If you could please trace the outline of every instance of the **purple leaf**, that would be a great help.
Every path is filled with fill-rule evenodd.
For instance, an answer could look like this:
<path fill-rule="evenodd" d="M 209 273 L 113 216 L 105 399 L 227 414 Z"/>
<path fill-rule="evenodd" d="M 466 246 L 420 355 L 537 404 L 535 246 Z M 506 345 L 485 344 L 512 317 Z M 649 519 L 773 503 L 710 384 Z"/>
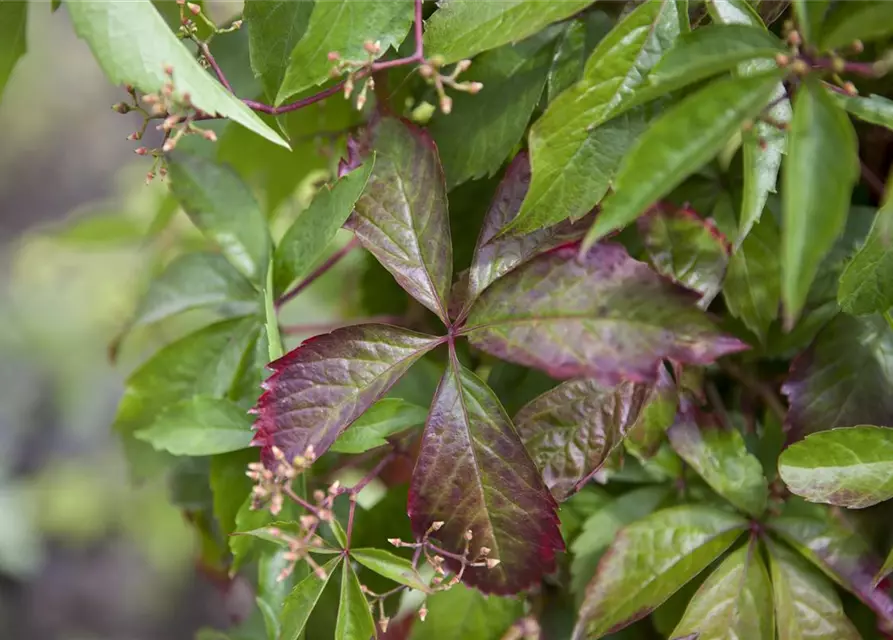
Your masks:
<path fill-rule="evenodd" d="M 518 433 L 542 473 L 545 483 L 559 501 L 564 500 L 584 485 L 601 466 L 613 450 L 619 445 L 630 428 L 636 423 L 651 392 L 651 385 L 624 382 L 614 387 L 606 387 L 591 379 L 581 379 L 566 382 L 541 395 L 522 408 L 515 418 Z"/>
<path fill-rule="evenodd" d="M 468 276 L 468 288 L 464 298 L 467 307 L 493 282 L 540 252 L 557 247 L 568 242 L 581 239 L 593 221 L 588 217 L 575 223 L 567 221 L 527 234 L 517 235 L 511 234 L 497 235 L 516 218 L 527 193 L 531 178 L 531 171 L 528 153 L 522 150 L 511 162 L 496 192 L 485 217 L 478 239 L 473 260 Z"/>
<path fill-rule="evenodd" d="M 785 425 L 790 443 L 809 434 L 834 428 L 861 425 L 893 425 L 893 396 L 890 392 L 890 386 L 893 382 L 893 334 L 880 316 L 853 317 L 841 313 L 820 331 L 809 348 L 793 361 L 789 376 L 782 389 L 790 404 Z"/>
<path fill-rule="evenodd" d="M 390 388 L 419 357 L 440 343 L 441 339 L 386 325 L 367 324 L 342 328 L 307 340 L 300 346 L 268 366 L 275 372 L 261 385 L 265 390 L 253 411 L 258 417 L 254 426 L 256 433 L 253 444 L 263 447 L 262 456 L 266 462 L 271 459 L 271 448 L 275 445 L 282 449 L 288 459 L 304 453 L 308 446 L 313 446 L 315 455 L 320 456 L 333 444 L 339 435 Z"/>
<path fill-rule="evenodd" d="M 630 258 L 625 249 L 618 244 L 602 243 L 593 247 L 581 262 L 576 259 L 576 246 L 562 247 L 537 257 L 501 278 L 487 289 L 472 308 L 464 331 L 473 345 L 497 357 L 527 366 L 540 368 L 556 378 L 591 377 L 610 386 L 627 379 L 635 381 L 654 381 L 658 363 L 663 357 L 689 364 L 707 364 L 724 355 L 748 348 L 745 344 L 720 332 L 706 314 L 695 307 L 695 295 L 657 275 L 645 264 Z"/>
<path fill-rule="evenodd" d="M 473 560 L 484 546 L 491 550 L 486 557 L 500 562 L 495 566 L 466 568 L 462 581 L 487 593 L 507 594 L 516 593 L 529 587 L 555 568 L 555 552 L 564 548 L 558 526 L 557 506 L 495 394 L 476 376 L 453 359 L 435 394 L 410 487 L 408 510 L 416 536 L 422 537 L 436 521 L 445 524 L 431 535 L 449 552 L 461 554 L 467 543 Z M 458 571 L 461 563 L 447 556 L 446 563 L 452 571 Z M 466 542 L 465 534 L 470 529 L 473 535 L 470 542 Z"/>
<path fill-rule="evenodd" d="M 705 309 L 720 291 L 729 260 L 729 248 L 727 240 L 710 221 L 705 221 L 688 209 L 656 210 L 638 219 L 638 227 L 650 259 L 657 271 L 684 286 L 701 294 L 700 307 Z"/>
<path fill-rule="evenodd" d="M 426 131 L 401 120 L 386 117 L 376 124 L 372 133 L 372 148 L 376 153 L 375 168 L 345 227 L 354 231 L 363 246 L 370 251 L 408 293 L 448 323 L 447 301 L 452 280 L 452 249 L 444 178 L 436 147 Z"/>

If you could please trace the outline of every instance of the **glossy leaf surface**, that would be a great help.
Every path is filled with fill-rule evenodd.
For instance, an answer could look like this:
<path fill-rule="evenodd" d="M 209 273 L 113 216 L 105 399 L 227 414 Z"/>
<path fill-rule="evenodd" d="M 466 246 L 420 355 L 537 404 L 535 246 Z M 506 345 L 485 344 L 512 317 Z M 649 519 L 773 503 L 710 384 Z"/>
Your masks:
<path fill-rule="evenodd" d="M 250 446 L 253 434 L 251 430 L 251 419 L 244 411 L 230 401 L 203 396 L 197 396 L 170 406 L 147 428 L 136 432 L 136 437 L 149 443 L 158 450 L 165 450 L 175 455 L 198 456 L 211 455 L 244 449 Z"/>
<path fill-rule="evenodd" d="M 586 0 L 560 0 L 556 2 L 544 3 L 534 0 L 501 0 L 497 2 L 480 2 L 476 0 L 453 0 L 441 6 L 426 23 L 425 47 L 427 56 L 436 55 L 441 56 L 445 63 L 450 63 L 511 42 L 517 42 L 539 31 L 549 24 L 571 16 L 584 8 L 590 3 Z"/>
<path fill-rule="evenodd" d="M 202 67 L 171 30 L 149 0 L 133 0 L 126 2 L 86 1 L 65 2 L 76 33 L 86 41 L 106 75 L 113 84 L 129 84 L 146 93 L 160 93 L 163 87 L 170 79 L 165 72 L 166 65 L 173 67 L 174 96 L 179 99 L 188 93 L 191 104 L 203 112 L 227 117 L 272 142 L 288 148 L 282 137 L 225 88 Z"/>
<path fill-rule="evenodd" d="M 382 549 L 372 548 L 350 549 L 350 557 L 369 569 L 398 583 L 420 591 L 428 592 L 429 588 L 408 560 Z"/>
<path fill-rule="evenodd" d="M 597 572 L 588 587 L 573 636 L 575 640 L 583 638 L 599 638 L 643 618 L 718 557 L 739 537 L 747 525 L 747 521 L 735 515 L 706 506 L 682 506 L 662 510 L 635 522 L 620 531 L 599 564 Z"/>
<path fill-rule="evenodd" d="M 863 121 L 878 125 L 893 130 L 893 100 L 880 95 L 872 94 L 865 96 L 850 96 L 828 91 L 828 95 L 831 99 L 850 113 Z"/>
<path fill-rule="evenodd" d="M 779 473 L 790 491 L 812 502 L 819 502 L 852 508 L 868 507 L 893 497 L 893 428 L 865 426 L 836 429 L 815 433 L 787 448 L 779 459 Z"/>
<path fill-rule="evenodd" d="M 877 317 L 855 318 L 840 314 L 819 333 L 810 347 L 793 361 L 788 379 L 782 388 L 790 406 L 786 420 L 789 441 L 797 440 L 807 434 L 834 428 L 864 424 L 893 425 L 893 397 L 888 393 L 893 375 L 893 335 L 884 321 Z"/>
<path fill-rule="evenodd" d="M 375 637 L 376 633 L 375 623 L 358 579 L 349 561 L 342 564 L 342 576 L 340 601 L 334 638 L 338 640 L 367 640 Z"/>
<path fill-rule="evenodd" d="M 658 276 L 646 265 L 630 258 L 621 245 L 602 243 L 592 248 L 583 261 L 578 261 L 576 246 L 563 247 L 538 257 L 500 279 L 484 292 L 472 309 L 465 329 L 473 345 L 493 355 L 522 365 L 538 367 L 557 378 L 592 377 L 607 384 L 615 384 L 622 379 L 649 381 L 655 378 L 658 361 L 664 357 L 688 363 L 708 363 L 723 355 L 746 348 L 742 343 L 719 332 L 706 315 L 695 307 L 692 294 Z"/>
<path fill-rule="evenodd" d="M 330 579 L 342 561 L 341 555 L 331 559 L 321 567 L 326 577 L 323 578 L 312 572 L 295 586 L 284 602 L 280 618 L 282 627 L 279 640 L 297 640 L 301 637 L 312 612 Z"/>
<path fill-rule="evenodd" d="M 690 634 L 698 640 L 774 640 L 775 625 L 773 615 L 772 587 L 768 572 L 760 556 L 758 545 L 755 540 L 729 554 L 723 561 L 708 577 L 691 600 L 681 620 L 671 635 L 672 639 L 685 637 Z"/>
<path fill-rule="evenodd" d="M 446 304 L 452 279 L 452 250 L 444 180 L 435 145 L 427 132 L 406 122 L 388 118 L 381 121 L 375 128 L 373 145 L 377 155 L 373 172 L 346 225 L 407 292 L 435 313 L 446 323 L 448 319 Z"/>
<path fill-rule="evenodd" d="M 315 0 L 246 0 L 243 12 L 250 40 L 250 59 L 252 71 L 261 81 L 266 96 L 271 99 L 275 98 L 286 72 L 292 51 L 305 33 L 315 4 Z"/>
<path fill-rule="evenodd" d="M 542 473 L 543 479 L 557 500 L 562 501 L 588 481 L 617 446 L 621 444 L 627 432 L 637 422 L 651 390 L 650 385 L 625 382 L 611 388 L 590 379 L 581 379 L 566 382 L 539 396 L 519 411 L 514 420 L 518 432 L 526 448 Z"/>
<path fill-rule="evenodd" d="M 789 136 L 788 156 L 783 173 L 782 278 L 782 296 L 786 324 L 790 328 L 801 313 L 819 266 L 845 225 L 852 189 L 859 174 L 856 133 L 845 113 L 828 98 L 823 88 L 816 83 L 807 82 L 795 98 L 794 115 Z"/>
<path fill-rule="evenodd" d="M 863 245 L 847 265 L 841 275 L 837 298 L 842 310 L 852 315 L 862 315 L 887 312 L 893 305 L 893 248 L 883 236 L 884 217 L 893 215 L 893 197 L 890 197 L 877 215 L 871 230 Z"/>
<path fill-rule="evenodd" d="M 524 590 L 555 568 L 555 552 L 563 548 L 554 501 L 495 394 L 476 376 L 454 361 L 444 375 L 433 402 L 410 486 L 408 511 L 415 534 L 421 537 L 435 521 L 446 523 L 433 535 L 450 552 L 461 553 L 466 544 L 465 533 L 471 529 L 470 555 L 475 558 L 482 546 L 490 549 L 489 558 L 500 560 L 494 568 L 476 567 L 465 569 L 463 582 L 486 593 L 509 594 Z M 448 557 L 445 564 L 452 570 L 458 570 L 458 562 Z"/>
<path fill-rule="evenodd" d="M 385 398 L 374 404 L 344 432 L 340 435 L 330 449 L 335 452 L 357 454 L 387 444 L 387 437 L 425 423 L 428 409 L 397 398 Z"/>
<path fill-rule="evenodd" d="M 366 324 L 343 328 L 307 340 L 300 346 L 269 366 L 274 372 L 263 385 L 265 390 L 254 410 L 257 414 L 255 444 L 263 447 L 264 458 L 269 460 L 271 446 L 278 445 L 289 459 L 304 453 L 308 446 L 313 446 L 316 457 L 323 454 L 335 441 L 339 435 L 390 388 L 420 356 L 438 344 L 439 339 L 385 325 Z"/>

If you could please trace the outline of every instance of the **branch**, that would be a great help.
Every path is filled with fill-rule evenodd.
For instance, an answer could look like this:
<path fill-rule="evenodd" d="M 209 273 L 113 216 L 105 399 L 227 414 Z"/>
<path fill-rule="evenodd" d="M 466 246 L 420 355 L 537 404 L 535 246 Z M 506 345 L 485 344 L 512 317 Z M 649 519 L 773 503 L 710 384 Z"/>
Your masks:
<path fill-rule="evenodd" d="M 354 237 L 351 241 L 331 256 L 311 273 L 295 287 L 290 291 L 282 295 L 275 303 L 276 309 L 280 308 L 285 304 L 298 295 L 317 279 L 330 269 L 346 255 L 355 248 L 359 246 L 359 241 Z"/>

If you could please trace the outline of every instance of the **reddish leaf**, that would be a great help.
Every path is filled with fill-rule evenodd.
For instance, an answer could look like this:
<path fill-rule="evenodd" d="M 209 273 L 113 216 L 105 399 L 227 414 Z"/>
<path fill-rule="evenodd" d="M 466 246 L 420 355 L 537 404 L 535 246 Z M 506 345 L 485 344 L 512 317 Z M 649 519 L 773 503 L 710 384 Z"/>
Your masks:
<path fill-rule="evenodd" d="M 453 359 L 435 395 L 410 488 L 408 510 L 415 534 L 422 537 L 434 522 L 442 521 L 446 524 L 432 535 L 449 551 L 461 554 L 466 544 L 465 532 L 471 529 L 470 554 L 474 558 L 482 546 L 490 549 L 489 558 L 499 560 L 498 566 L 465 569 L 463 581 L 487 593 L 509 594 L 518 592 L 530 586 L 555 567 L 555 552 L 564 548 L 558 526 L 555 503 L 499 401 L 484 382 Z M 456 571 L 461 566 L 458 561 L 446 558 L 449 569 Z"/>
<path fill-rule="evenodd" d="M 650 259 L 658 272 L 701 294 L 700 308 L 706 308 L 720 291 L 729 259 L 728 242 L 713 224 L 700 218 L 693 212 L 683 209 L 655 211 L 638 219 L 638 227 Z"/>
<path fill-rule="evenodd" d="M 651 381 L 655 379 L 658 362 L 663 358 L 694 364 L 708 364 L 723 355 L 745 349 L 746 345 L 734 338 L 721 333 L 706 314 L 696 308 L 694 294 L 658 276 L 645 264 L 630 258 L 625 249 L 617 244 L 603 243 L 594 246 L 581 262 L 576 259 L 577 247 L 566 246 L 537 257 L 499 280 L 485 291 L 470 312 L 464 331 L 473 345 L 497 357 L 527 366 L 538 367 L 557 378 L 591 377 L 610 385 L 622 380 Z"/>
<path fill-rule="evenodd" d="M 541 395 L 522 408 L 515 418 L 518 433 L 543 475 L 544 481 L 558 500 L 563 500 L 583 486 L 601 466 L 615 447 L 619 445 L 628 431 L 637 421 L 651 391 L 651 385 L 624 382 L 611 389 L 590 378 L 566 382 Z"/>
<path fill-rule="evenodd" d="M 258 417 L 254 426 L 257 432 L 253 444 L 263 447 L 263 459 L 268 462 L 273 444 L 281 448 L 289 459 L 304 453 L 308 445 L 312 445 L 317 456 L 325 452 L 343 431 L 388 390 L 419 357 L 440 343 L 440 339 L 387 325 L 368 324 L 342 328 L 307 340 L 302 345 L 269 365 L 274 372 L 262 385 L 265 390 L 253 411 Z"/>
<path fill-rule="evenodd" d="M 567 221 L 527 234 L 517 235 L 497 235 L 516 218 L 527 193 L 531 178 L 529 154 L 522 150 L 511 162 L 494 196 L 483 223 L 468 276 L 468 288 L 465 297 L 466 306 L 472 302 L 493 282 L 540 252 L 559 246 L 567 242 L 581 239 L 592 222 L 589 218 L 574 223 Z"/>
<path fill-rule="evenodd" d="M 375 167 L 363 193 L 345 227 L 354 231 L 363 246 L 373 254 L 405 290 L 447 323 L 447 300 L 452 279 L 452 249 L 444 178 L 436 147 L 427 132 L 409 123 L 386 117 L 376 124 L 373 131 L 372 147 L 376 153 Z"/>
<path fill-rule="evenodd" d="M 790 403 L 785 426 L 788 433 L 788 441 L 798 440 L 808 434 L 834 428 L 866 424 L 893 425 L 893 394 L 889 393 L 893 379 L 893 335 L 881 316 L 856 318 L 840 313 L 817 336 L 808 349 L 793 361 L 788 379 L 782 388 Z"/>

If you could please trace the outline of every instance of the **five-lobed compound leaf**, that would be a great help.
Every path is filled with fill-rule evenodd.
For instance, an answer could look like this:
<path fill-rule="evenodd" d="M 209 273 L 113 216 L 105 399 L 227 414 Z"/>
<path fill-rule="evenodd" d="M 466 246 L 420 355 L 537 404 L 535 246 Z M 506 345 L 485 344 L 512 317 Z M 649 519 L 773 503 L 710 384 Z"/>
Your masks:
<path fill-rule="evenodd" d="M 893 305 L 893 249 L 890 245 L 889 240 L 884 238 L 882 229 L 886 222 L 887 216 L 893 215 L 893 197 L 889 197 L 883 207 L 878 213 L 866 241 L 841 274 L 837 297 L 839 305 L 843 311 L 852 315 L 863 315 L 887 312 Z"/>
<path fill-rule="evenodd" d="M 775 614 L 778 636 L 778 640 L 860 640 L 860 635 L 846 616 L 839 598 L 833 587 L 825 577 L 796 554 L 781 545 L 770 543 L 768 546 Z"/>
<path fill-rule="evenodd" d="M 759 517 L 765 509 L 768 496 L 768 487 L 759 460 L 748 452 L 742 434 L 736 429 L 724 428 L 716 422 L 714 417 L 699 410 L 691 401 L 683 400 L 675 422 L 666 433 L 674 449 L 716 492 L 738 508 L 752 516 Z"/>
<path fill-rule="evenodd" d="M 819 46 L 824 50 L 842 49 L 847 47 L 857 40 L 864 42 L 880 39 L 893 34 L 893 5 L 883 0 L 875 0 L 848 5 L 838 6 L 831 10 L 822 26 L 822 33 Z"/>
<path fill-rule="evenodd" d="M 530 190 L 512 228 L 517 232 L 527 232 L 548 226 L 569 217 L 573 219 L 582 217 L 600 201 L 612 184 L 621 157 L 643 127 L 645 117 L 628 113 L 608 123 L 633 96 L 663 52 L 672 47 L 680 33 L 679 4 L 672 0 L 649 0 L 630 13 L 601 41 L 587 61 L 582 79 L 552 102 L 545 113 L 532 127 L 529 141 L 533 174 Z M 643 121 L 633 127 L 635 119 Z"/>
<path fill-rule="evenodd" d="M 863 425 L 829 430 L 812 434 L 787 448 L 781 455 L 778 462 L 779 474 L 791 492 L 813 502 L 819 502 L 851 508 L 865 508 L 893 497 L 893 428 Z"/>
<path fill-rule="evenodd" d="M 461 92 L 454 94 L 452 109 L 449 114 L 435 115 L 428 129 L 437 145 L 449 189 L 467 180 L 493 175 L 522 139 L 532 114 L 542 94 L 551 65 L 556 45 L 555 32 L 545 31 L 515 45 L 507 45 L 481 55 L 462 77 L 466 81 L 480 82 L 483 88 L 475 95 Z"/>
<path fill-rule="evenodd" d="M 374 620 L 359 581 L 352 567 L 350 562 L 344 562 L 342 568 L 342 575 L 340 600 L 334 637 L 335 640 L 367 640 L 376 636 L 376 629 Z"/>
<path fill-rule="evenodd" d="M 426 603 L 428 613 L 424 623 L 414 623 L 410 640 L 501 640 L 507 631 L 524 613 L 523 601 L 519 599 L 485 596 L 475 589 L 466 587 L 460 583 L 445 591 L 438 592 L 428 597 Z"/>
<path fill-rule="evenodd" d="M 662 278 L 643 263 L 632 259 L 621 245 L 601 243 L 591 249 L 582 261 L 578 260 L 576 246 L 562 247 L 537 257 L 498 280 L 485 291 L 472 308 L 464 329 L 472 345 L 505 360 L 542 369 L 556 378 L 590 377 L 611 385 L 623 380 L 650 381 L 655 379 L 658 363 L 663 357 L 693 364 L 706 364 L 723 355 L 747 348 L 743 343 L 720 332 L 705 313 L 695 308 L 695 295 Z"/>
<path fill-rule="evenodd" d="M 427 132 L 405 121 L 387 118 L 376 124 L 373 134 L 373 147 L 376 152 L 375 166 L 364 191 L 346 225 L 407 292 L 448 324 L 447 302 L 452 281 L 452 250 L 445 185 L 436 147 Z"/>
<path fill-rule="evenodd" d="M 658 210 L 639 218 L 638 225 L 643 242 L 650 258 L 657 271 L 684 286 L 701 294 L 700 307 L 706 309 L 721 289 L 729 258 L 729 251 L 726 239 L 710 221 L 705 221 L 693 212 L 683 209 L 668 211 Z"/>
<path fill-rule="evenodd" d="M 29 3 L 22 1 L 7 1 L 0 4 L 0 97 L 1 99 L 7 82 L 17 62 L 26 53 L 27 18 Z"/>
<path fill-rule="evenodd" d="M 168 158 L 168 166 L 171 190 L 193 222 L 208 238 L 217 244 L 222 252 L 238 270 L 257 286 L 262 285 L 267 271 L 271 249 L 271 241 L 267 223 L 256 200 L 248 187 L 233 171 L 206 158 L 177 151 Z"/>
<path fill-rule="evenodd" d="M 228 315 L 247 315 L 260 310 L 260 294 L 244 276 L 234 268 L 226 258 L 220 254 L 203 252 L 190 252 L 174 258 L 150 284 L 137 309 L 133 322 L 135 326 L 151 324 L 188 310 L 206 307 L 223 308 Z"/>
<path fill-rule="evenodd" d="M 573 15 L 590 4 L 592 0 L 562 0 L 546 3 L 535 0 L 500 0 L 496 2 L 481 2 L 477 0 L 451 0 L 440 7 L 427 22 L 424 40 L 426 56 L 440 56 L 445 63 L 451 63 L 506 44 L 519 41 L 536 33 L 548 25 Z"/>
<path fill-rule="evenodd" d="M 252 440 L 251 419 L 244 410 L 228 400 L 204 396 L 196 396 L 188 400 L 166 407 L 148 428 L 136 432 L 136 437 L 149 443 L 158 450 L 164 450 L 179 456 L 203 456 L 230 452 L 248 448 Z"/>
<path fill-rule="evenodd" d="M 321 566 L 322 576 L 313 571 L 301 581 L 295 587 L 285 600 L 280 614 L 281 628 L 278 640 L 299 640 L 313 611 L 330 579 L 342 561 L 342 556 L 338 555 Z"/>
<path fill-rule="evenodd" d="M 860 534 L 836 519 L 830 512 L 823 512 L 818 517 L 785 515 L 768 519 L 767 524 L 770 530 L 787 542 L 841 586 L 852 593 L 876 613 L 881 623 L 887 625 L 893 623 L 893 601 L 887 591 L 875 588 L 874 579 L 881 565 L 880 561 Z"/>
<path fill-rule="evenodd" d="M 284 78 L 291 57 L 291 53 L 306 31 L 316 0 L 247 0 L 244 6 L 243 15 L 248 31 L 251 68 L 255 75 L 259 78 L 268 98 L 274 99 Z"/>
<path fill-rule="evenodd" d="M 367 60 L 370 54 L 365 47 L 365 42 L 377 42 L 380 47 L 379 55 L 383 55 L 392 47 L 396 48 L 408 32 L 413 19 L 412 0 L 378 0 L 371 2 L 364 0 L 323 0 L 314 3 L 306 28 L 300 40 L 290 52 L 290 58 L 275 102 L 278 106 L 289 98 L 326 80 L 337 63 L 329 58 L 329 53 L 337 53 L 340 60 Z"/>
<path fill-rule="evenodd" d="M 374 548 L 350 549 L 350 557 L 369 569 L 398 583 L 423 592 L 430 592 L 429 587 L 409 561 L 386 550 Z"/>
<path fill-rule="evenodd" d="M 274 259 L 274 288 L 277 294 L 282 294 L 296 279 L 305 275 L 324 253 L 328 245 L 350 215 L 358 199 L 364 191 L 374 166 L 374 156 L 370 156 L 361 166 L 342 177 L 332 186 L 324 185 L 315 196 L 307 209 L 303 211 L 289 228 L 276 248 Z"/>
<path fill-rule="evenodd" d="M 747 527 L 747 521 L 736 515 L 703 505 L 687 505 L 662 510 L 635 522 L 620 531 L 601 560 L 596 573 L 588 587 L 579 615 L 573 638 L 601 638 L 606 634 L 620 629 L 646 616 L 729 548 Z"/>
<path fill-rule="evenodd" d="M 425 353 L 440 343 L 441 339 L 386 325 L 364 324 L 339 329 L 304 341 L 300 346 L 269 365 L 274 373 L 262 384 L 265 390 L 253 412 L 257 413 L 255 443 L 263 447 L 263 458 L 269 461 L 273 445 L 278 446 L 289 459 L 302 454 L 312 445 L 315 456 L 322 455 L 336 440 L 340 434 L 377 400 Z"/>
<path fill-rule="evenodd" d="M 778 70 L 758 75 L 717 80 L 682 100 L 656 119 L 637 140 L 622 161 L 615 182 L 615 191 L 603 201 L 602 209 L 584 242 L 584 248 L 613 231 L 623 227 L 634 220 L 656 201 L 668 193 L 717 154 L 744 122 L 757 115 L 771 99 L 784 72 Z"/>
<path fill-rule="evenodd" d="M 772 588 L 768 572 L 762 560 L 756 539 L 752 539 L 750 543 L 730 553 L 716 569 L 710 574 L 692 598 L 682 618 L 670 636 L 672 638 L 694 637 L 698 640 L 724 640 L 728 639 L 755 640 L 775 640 L 775 628 L 773 615 Z"/>
<path fill-rule="evenodd" d="M 851 114 L 864 121 L 893 130 L 893 100 L 880 95 L 872 94 L 865 96 L 851 96 L 837 93 L 829 90 L 827 94 L 832 100 Z"/>
<path fill-rule="evenodd" d="M 131 0 L 127 2 L 109 2 L 89 0 L 65 2 L 77 36 L 87 41 L 95 57 L 110 81 L 116 84 L 130 84 L 145 93 L 160 93 L 165 84 L 172 80 L 165 71 L 169 67 L 173 69 L 173 96 L 180 101 L 188 93 L 190 105 L 203 112 L 227 117 L 272 142 L 288 148 L 281 136 L 205 70 L 171 30 L 149 0 Z"/>
<path fill-rule="evenodd" d="M 864 424 L 893 425 L 893 396 L 889 393 L 893 372 L 893 335 L 884 320 L 875 316 L 860 318 L 839 314 L 821 330 L 809 348 L 792 362 L 789 376 L 782 389 L 790 405 L 785 424 L 789 441 L 797 440 L 807 434 L 830 429 Z"/>
<path fill-rule="evenodd" d="M 397 398 L 385 398 L 372 405 L 366 412 L 338 437 L 330 450 L 334 452 L 356 454 L 388 444 L 386 438 L 390 436 L 425 423 L 428 409 Z"/>
<path fill-rule="evenodd" d="M 782 276 L 782 297 L 786 327 L 791 328 L 801 313 L 821 263 L 844 228 L 850 204 L 851 193 L 859 172 L 856 134 L 847 116 L 827 95 L 823 87 L 815 82 L 807 81 L 795 97 L 794 112 L 788 143 L 788 156 L 783 173 Z"/>
<path fill-rule="evenodd" d="M 591 379 L 580 379 L 566 382 L 537 397 L 520 410 L 513 420 L 525 447 L 542 473 L 543 479 L 557 500 L 562 501 L 581 488 L 602 465 L 637 421 L 651 391 L 650 385 L 623 381 L 615 387 L 606 387 Z"/>
<path fill-rule="evenodd" d="M 509 594 L 526 589 L 555 568 L 555 551 L 564 550 L 556 513 L 557 506 L 499 401 L 486 384 L 452 358 L 434 398 L 411 483 L 407 509 L 416 535 L 423 536 L 435 522 L 443 522 L 442 527 L 431 535 L 450 552 L 461 553 L 467 544 L 472 561 L 478 557 L 483 546 L 490 550 L 486 558 L 499 563 L 492 567 L 467 567 L 462 580 L 486 593 Z M 448 556 L 445 564 L 453 571 L 459 570 L 459 563 Z M 465 537 L 467 531 L 473 532 L 470 542 Z"/>

